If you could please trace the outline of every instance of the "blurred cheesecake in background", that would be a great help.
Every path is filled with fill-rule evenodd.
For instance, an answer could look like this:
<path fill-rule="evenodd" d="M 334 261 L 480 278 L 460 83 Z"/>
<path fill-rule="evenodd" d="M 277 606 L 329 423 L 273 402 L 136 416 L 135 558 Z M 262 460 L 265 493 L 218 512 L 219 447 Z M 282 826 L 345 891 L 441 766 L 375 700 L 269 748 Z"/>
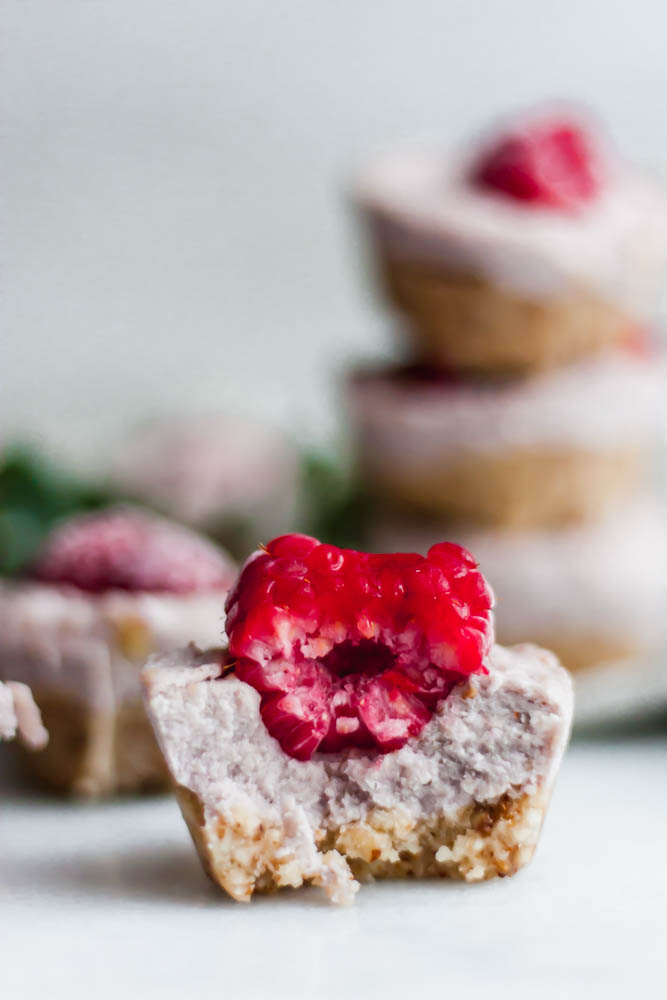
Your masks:
<path fill-rule="evenodd" d="M 375 254 L 387 302 L 400 315 L 401 349 L 396 366 L 353 370 L 347 379 L 345 399 L 362 494 L 369 507 L 367 545 L 374 550 L 425 550 L 444 539 L 460 542 L 474 552 L 497 595 L 497 633 L 502 643 L 530 640 L 555 650 L 570 669 L 645 656 L 663 642 L 667 536 L 664 513 L 652 495 L 655 451 L 667 428 L 667 365 L 649 332 L 667 265 L 667 195 L 661 186 L 624 161 L 598 126 L 587 115 L 554 109 L 505 122 L 458 154 L 447 153 L 442 145 L 414 144 L 376 158 L 357 177 L 353 196 Z"/>
<path fill-rule="evenodd" d="M 293 527 L 299 511 L 300 463 L 298 450 L 280 429 L 257 419 L 222 413 L 174 416 L 154 420 L 135 428 L 119 443 L 110 463 L 110 484 L 120 494 L 145 503 L 183 523 L 216 539 L 239 556 L 247 554 L 260 541 Z"/>
<path fill-rule="evenodd" d="M 42 750 L 48 742 L 48 734 L 42 723 L 41 715 L 29 689 L 25 684 L 13 680 L 6 683 L 0 682 L 0 740 L 11 740 L 17 737 L 27 749 Z"/>
<path fill-rule="evenodd" d="M 220 642 L 222 606 L 235 575 L 235 565 L 221 548 L 183 527 L 134 508 L 118 507 L 97 513 L 77 516 L 56 527 L 23 577 L 0 581 L 0 679 L 25 681 L 31 688 L 51 737 L 46 749 L 27 758 L 32 772 L 55 788 L 80 795 L 95 796 L 159 786 L 166 782 L 166 772 L 141 703 L 139 672 L 150 653 L 166 653 L 189 642 Z"/>
<path fill-rule="evenodd" d="M 592 524 L 545 530 L 503 532 L 389 517 L 375 519 L 368 544 L 376 551 L 392 549 L 426 552 L 435 541 L 454 540 L 473 551 L 496 596 L 496 629 L 498 641 L 506 645 L 528 640 L 552 649 L 570 670 L 609 662 L 644 659 L 659 652 L 667 640 L 664 609 L 667 604 L 667 507 L 651 497 L 646 497 Z"/>
<path fill-rule="evenodd" d="M 597 354 L 622 339 L 628 327 L 643 320 L 655 306 L 667 255 L 667 200 L 661 187 L 623 161 L 596 124 L 578 112 L 553 110 L 508 121 L 467 150 L 451 155 L 440 144 L 414 144 L 375 157 L 356 179 L 353 196 L 367 230 L 389 302 L 404 319 L 403 335 L 415 356 L 466 372 L 529 372 Z"/>
<path fill-rule="evenodd" d="M 384 504 L 454 521 L 527 528 L 587 520 L 612 510 L 638 491 L 646 478 L 646 456 L 656 437 L 656 425 L 666 412 L 665 377 L 667 369 L 661 360 L 617 350 L 596 361 L 586 361 L 529 378 L 471 379 L 425 366 L 407 366 L 354 372 L 349 379 L 347 398 L 360 477 L 370 494 L 381 499 Z"/>

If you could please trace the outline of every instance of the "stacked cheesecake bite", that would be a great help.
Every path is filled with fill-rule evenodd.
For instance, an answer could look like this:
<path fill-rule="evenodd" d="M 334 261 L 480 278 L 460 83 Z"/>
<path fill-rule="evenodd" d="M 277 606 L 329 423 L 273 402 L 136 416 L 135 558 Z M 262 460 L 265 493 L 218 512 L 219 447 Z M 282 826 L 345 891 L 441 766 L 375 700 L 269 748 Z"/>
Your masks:
<path fill-rule="evenodd" d="M 404 360 L 394 367 L 354 371 L 348 382 L 348 402 L 357 444 L 359 471 L 375 506 L 372 547 L 424 550 L 436 540 L 455 537 L 474 552 L 497 593 L 497 632 L 504 643 L 529 638 L 556 650 L 570 668 L 637 654 L 661 641 L 660 609 L 667 593 L 664 553 L 667 531 L 659 504 L 649 495 L 650 454 L 663 413 L 664 363 L 644 331 L 658 292 L 667 246 L 667 202 L 659 187 L 623 162 L 594 124 L 560 114 L 549 114 L 509 124 L 456 158 L 433 146 L 414 146 L 377 158 L 358 179 L 355 199 L 368 231 L 386 293 L 399 318 Z"/>

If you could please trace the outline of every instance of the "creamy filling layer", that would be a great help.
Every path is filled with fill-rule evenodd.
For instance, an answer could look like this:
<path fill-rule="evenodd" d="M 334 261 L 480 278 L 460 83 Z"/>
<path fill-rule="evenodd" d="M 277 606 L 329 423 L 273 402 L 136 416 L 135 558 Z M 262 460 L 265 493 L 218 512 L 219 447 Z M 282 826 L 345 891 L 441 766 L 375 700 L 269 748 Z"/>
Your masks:
<path fill-rule="evenodd" d="M 492 382 L 416 381 L 392 371 L 353 375 L 348 384 L 348 399 L 353 421 L 359 432 L 361 453 L 372 457 L 374 463 L 388 462 L 402 468 L 416 468 L 429 460 L 454 455 L 497 453 L 507 449 L 540 447 L 615 450 L 626 445 L 642 445 L 667 428 L 667 401 L 664 390 L 666 366 L 661 356 L 649 362 L 616 353 L 606 359 L 576 364 L 555 372 L 526 379 L 514 379 Z"/>
<path fill-rule="evenodd" d="M 77 589 L 44 584 L 6 582 L 0 585 L 0 678 L 22 680 L 35 690 L 48 689 L 67 694 L 94 708 L 110 711 L 120 703 L 140 697 L 139 671 L 149 655 L 179 648 L 191 641 L 209 645 L 220 641 L 225 591 L 220 590 L 195 594 L 179 594 L 114 591 L 92 596 Z"/>
<path fill-rule="evenodd" d="M 488 658 L 489 675 L 475 675 L 454 689 L 421 732 L 396 752 L 380 755 L 353 748 L 334 754 L 317 754 L 309 761 L 298 761 L 287 755 L 269 734 L 260 717 L 258 692 L 232 675 L 224 677 L 217 652 L 200 653 L 193 649 L 152 661 L 143 673 L 148 711 L 175 782 L 194 792 L 212 814 L 230 819 L 241 811 L 282 827 L 285 816 L 297 812 L 312 842 L 316 831 L 364 819 L 372 809 L 401 810 L 407 817 L 454 816 L 470 802 L 493 801 L 505 793 L 522 794 L 549 787 L 555 774 L 568 736 L 572 710 L 571 680 L 550 653 L 528 645 L 507 649 L 495 646 Z"/>

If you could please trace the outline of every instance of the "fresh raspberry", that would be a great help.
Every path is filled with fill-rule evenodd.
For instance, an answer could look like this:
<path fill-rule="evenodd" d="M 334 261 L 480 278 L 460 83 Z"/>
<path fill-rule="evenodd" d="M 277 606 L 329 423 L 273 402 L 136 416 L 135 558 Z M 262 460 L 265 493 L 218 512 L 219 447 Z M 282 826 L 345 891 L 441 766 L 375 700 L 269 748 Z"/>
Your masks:
<path fill-rule="evenodd" d="M 307 761 L 316 750 L 333 751 L 354 745 L 386 752 L 399 748 L 420 732 L 438 704 L 465 675 L 485 671 L 484 659 L 493 641 L 492 594 L 471 555 L 461 547 L 447 542 L 433 546 L 425 558 L 415 554 L 370 554 L 323 544 L 305 535 L 285 535 L 250 556 L 226 604 L 229 644 L 238 677 L 256 688 L 261 695 L 261 715 L 266 726 L 287 754 Z"/>
<path fill-rule="evenodd" d="M 533 123 L 501 137 L 489 148 L 485 150 L 471 171 L 471 181 L 478 186 L 502 193 L 516 200 L 550 208 L 571 210 L 591 200 L 598 192 L 600 184 L 600 165 L 589 136 L 576 124 L 565 121 L 546 120 Z"/>
<path fill-rule="evenodd" d="M 89 592 L 99 592 L 111 589 L 139 591 L 184 593 L 217 589 L 229 589 L 235 577 L 235 568 L 226 554 L 212 543 L 178 524 L 133 508 L 117 507 L 97 513 L 77 516 L 62 524 L 53 531 L 32 568 L 31 575 L 43 581 L 72 585 Z"/>

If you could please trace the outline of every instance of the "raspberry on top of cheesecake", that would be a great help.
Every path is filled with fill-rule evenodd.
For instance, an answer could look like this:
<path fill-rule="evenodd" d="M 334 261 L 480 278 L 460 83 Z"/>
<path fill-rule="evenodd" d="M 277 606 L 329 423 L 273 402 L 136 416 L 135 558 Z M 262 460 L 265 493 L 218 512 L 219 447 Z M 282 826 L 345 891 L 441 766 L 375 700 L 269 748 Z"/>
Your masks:
<path fill-rule="evenodd" d="M 287 753 L 300 759 L 309 759 L 316 750 L 331 751 L 354 745 L 392 751 L 420 732 L 437 705 L 464 676 L 484 670 L 483 660 L 493 641 L 492 594 L 468 551 L 449 543 L 432 546 L 426 558 L 415 554 L 373 555 L 322 544 L 305 535 L 280 536 L 248 561 L 226 603 L 230 655 L 236 659 L 236 675 L 262 693 L 262 719 Z"/>
<path fill-rule="evenodd" d="M 555 210 L 573 210 L 595 199 L 606 180 L 605 167 L 598 143 L 594 143 L 590 132 L 574 121 L 554 116 L 534 121 L 529 121 L 493 138 L 491 142 L 481 153 L 470 171 L 470 180 L 474 185 L 527 204 Z"/>

